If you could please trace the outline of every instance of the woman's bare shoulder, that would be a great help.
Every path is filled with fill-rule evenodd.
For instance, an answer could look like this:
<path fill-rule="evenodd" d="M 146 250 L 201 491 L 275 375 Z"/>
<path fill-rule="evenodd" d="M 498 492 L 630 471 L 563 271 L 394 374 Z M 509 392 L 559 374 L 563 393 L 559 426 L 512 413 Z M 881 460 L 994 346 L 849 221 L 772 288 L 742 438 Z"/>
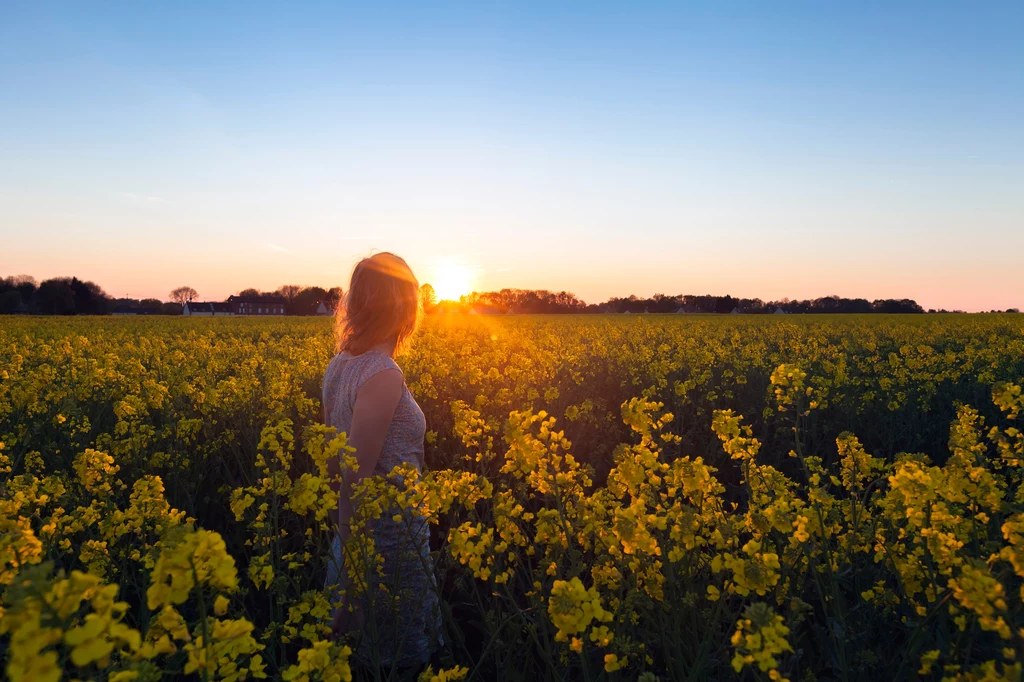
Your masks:
<path fill-rule="evenodd" d="M 364 400 L 379 401 L 385 404 L 396 403 L 401 397 L 404 386 L 404 378 L 400 371 L 394 368 L 385 368 L 375 372 L 363 381 L 357 391 L 357 400 Z"/>

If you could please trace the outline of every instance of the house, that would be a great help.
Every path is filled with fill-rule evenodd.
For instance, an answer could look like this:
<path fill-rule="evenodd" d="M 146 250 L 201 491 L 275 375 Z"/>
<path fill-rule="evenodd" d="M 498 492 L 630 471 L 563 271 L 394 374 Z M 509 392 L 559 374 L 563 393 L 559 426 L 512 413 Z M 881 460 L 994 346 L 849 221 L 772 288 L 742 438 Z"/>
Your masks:
<path fill-rule="evenodd" d="M 729 313 L 735 315 L 739 314 L 743 314 L 744 312 L 741 308 L 737 307 L 736 307 Z"/>
<path fill-rule="evenodd" d="M 230 304 L 226 302 L 206 302 L 188 301 L 185 305 L 182 314 L 186 316 L 230 316 L 235 314 Z"/>
<path fill-rule="evenodd" d="M 190 316 L 232 316 L 236 315 L 275 316 L 285 315 L 285 299 L 278 297 L 250 297 L 230 296 L 225 302 L 203 302 L 189 301 L 184 305 L 183 315 Z"/>
<path fill-rule="evenodd" d="M 260 297 L 229 296 L 226 305 L 230 306 L 234 315 L 284 315 L 286 302 L 285 298 L 272 296 Z"/>
<path fill-rule="evenodd" d="M 330 310 L 327 307 L 324 302 L 320 302 L 317 307 L 316 311 L 316 315 L 326 316 L 331 314 Z"/>
<path fill-rule="evenodd" d="M 697 313 L 698 311 L 697 307 L 693 305 L 684 305 L 675 311 L 678 314 L 686 314 Z"/>
<path fill-rule="evenodd" d="M 784 310 L 780 307 L 775 310 L 773 314 L 778 315 L 784 315 L 789 314 L 788 312 Z"/>

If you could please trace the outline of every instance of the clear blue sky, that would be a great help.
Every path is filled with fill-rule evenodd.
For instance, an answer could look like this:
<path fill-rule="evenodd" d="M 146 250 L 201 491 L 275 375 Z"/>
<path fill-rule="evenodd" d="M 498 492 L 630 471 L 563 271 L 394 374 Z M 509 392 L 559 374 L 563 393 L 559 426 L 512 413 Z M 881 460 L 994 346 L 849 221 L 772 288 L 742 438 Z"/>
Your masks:
<path fill-rule="evenodd" d="M 283 3 L 130 2 L 4 3 L 0 18 L 0 274 L 77 275 L 95 280 L 112 294 L 164 297 L 174 285 L 190 284 L 211 300 L 249 286 L 271 289 L 283 283 L 343 285 L 356 258 L 381 248 L 404 254 L 424 281 L 469 279 L 478 290 L 512 286 L 571 290 L 589 301 L 633 293 L 715 293 L 768 298 L 821 296 L 913 297 L 926 306 L 987 309 L 1024 305 L 1024 1 L 1007 2 L 507 3 Z"/>

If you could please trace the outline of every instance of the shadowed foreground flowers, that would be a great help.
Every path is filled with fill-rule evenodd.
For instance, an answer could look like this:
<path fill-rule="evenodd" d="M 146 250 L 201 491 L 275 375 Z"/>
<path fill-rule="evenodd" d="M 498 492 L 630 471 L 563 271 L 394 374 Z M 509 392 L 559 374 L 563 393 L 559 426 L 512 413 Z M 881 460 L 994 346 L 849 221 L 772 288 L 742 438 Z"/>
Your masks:
<path fill-rule="evenodd" d="M 545 410 L 525 407 L 494 418 L 490 399 L 449 401 L 449 418 L 460 459 L 422 475 L 407 467 L 359 482 L 350 540 L 342 551 L 345 605 L 372 632 L 372 614 L 395 603 L 401 586 L 388 582 L 369 533 L 377 519 L 426 518 L 444 625 L 444 644 L 427 667 L 409 670 L 381 661 L 356 633 L 332 640 L 329 624 L 338 595 L 324 588 L 340 470 L 356 466 L 345 438 L 314 422 L 318 404 L 305 393 L 291 359 L 273 364 L 257 353 L 249 362 L 266 364 L 258 381 L 227 374 L 214 383 L 177 367 L 179 349 L 163 346 L 159 378 L 98 350 L 82 360 L 67 340 L 11 341 L 21 359 L 0 386 L 0 588 L 0 652 L 9 680 L 283 679 L 288 681 L 534 679 L 567 680 L 844 679 L 1020 680 L 1024 640 L 1024 441 L 1019 425 L 1024 401 L 1019 381 L 992 380 L 985 403 L 958 403 L 947 426 L 946 451 L 877 457 L 855 433 L 843 431 L 822 439 L 821 426 L 840 397 L 835 374 L 827 381 L 802 362 L 775 364 L 753 418 L 727 406 L 710 410 L 707 447 L 697 454 L 684 447 L 693 436 L 655 390 L 642 390 L 616 407 L 629 435 L 609 450 L 609 467 L 579 456 L 566 430 L 595 408 L 578 401 L 562 420 Z M 47 358 L 64 351 L 80 372 L 59 394 L 33 394 L 57 364 L 24 369 L 32 351 Z M 126 391 L 107 412 L 80 414 L 77 407 L 111 381 Z M 46 452 L 25 449 L 38 433 L 57 433 Z M 123 353 L 160 339 L 121 340 Z M 481 381 L 517 381 L 513 371 Z"/>

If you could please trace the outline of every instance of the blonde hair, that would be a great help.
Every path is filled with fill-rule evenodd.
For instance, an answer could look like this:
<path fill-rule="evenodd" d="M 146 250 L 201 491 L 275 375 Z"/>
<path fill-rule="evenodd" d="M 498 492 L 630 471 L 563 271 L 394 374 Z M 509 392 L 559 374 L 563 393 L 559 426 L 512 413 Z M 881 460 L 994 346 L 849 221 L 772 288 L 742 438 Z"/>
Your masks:
<path fill-rule="evenodd" d="M 335 331 L 338 352 L 347 351 L 353 355 L 361 354 L 378 344 L 394 338 L 396 342 L 396 354 L 406 347 L 419 322 L 420 312 L 419 285 L 412 271 L 403 259 L 391 253 L 382 252 L 361 260 L 354 268 L 349 286 L 336 316 Z"/>

